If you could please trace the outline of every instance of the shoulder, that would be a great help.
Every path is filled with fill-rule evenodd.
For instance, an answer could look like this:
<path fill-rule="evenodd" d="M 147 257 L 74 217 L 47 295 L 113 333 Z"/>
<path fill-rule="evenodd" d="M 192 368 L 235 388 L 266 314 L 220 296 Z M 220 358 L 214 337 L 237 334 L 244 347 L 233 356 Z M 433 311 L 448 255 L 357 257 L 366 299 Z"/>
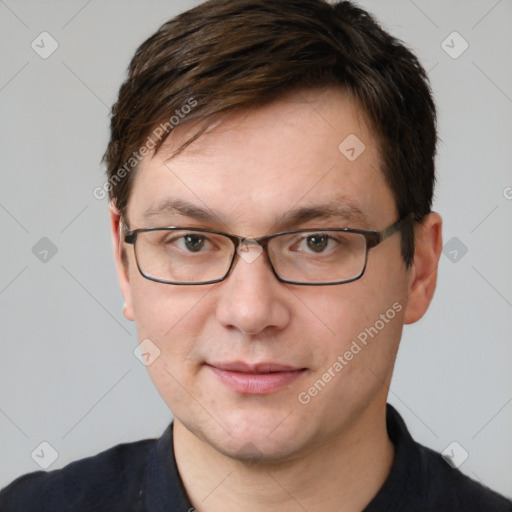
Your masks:
<path fill-rule="evenodd" d="M 512 512 L 512 502 L 485 486 L 465 475 L 457 469 L 453 468 L 436 452 L 417 443 L 424 472 L 424 481 L 429 483 L 424 487 L 428 495 L 428 502 L 436 505 L 441 510 L 452 511 L 459 510 L 467 512 Z"/>
<path fill-rule="evenodd" d="M 389 436 L 395 447 L 395 455 L 391 471 L 385 484 L 365 512 L 389 511 L 442 512 L 512 512 L 512 502 L 495 492 L 465 475 L 460 471 L 449 464 L 439 453 L 416 442 L 412 437 L 398 412 L 388 404 L 387 411 L 387 426 Z"/>
<path fill-rule="evenodd" d="M 114 512 L 118 511 L 129 512 L 137 501 L 141 481 L 149 455 L 157 440 L 145 440 L 138 442 L 118 445 L 95 456 L 76 461 L 59 470 L 48 472 L 39 471 L 25 475 L 17 479 L 0 492 L 0 512 L 28 511 L 33 512 L 64 512 L 97 511 Z"/>

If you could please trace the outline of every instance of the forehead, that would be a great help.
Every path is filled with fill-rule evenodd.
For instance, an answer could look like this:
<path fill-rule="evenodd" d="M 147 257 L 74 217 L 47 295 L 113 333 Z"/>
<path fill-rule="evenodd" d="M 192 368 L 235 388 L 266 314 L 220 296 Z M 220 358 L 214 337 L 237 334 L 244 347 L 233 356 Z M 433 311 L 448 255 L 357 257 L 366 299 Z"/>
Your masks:
<path fill-rule="evenodd" d="M 153 225 L 163 223 L 166 218 L 158 217 L 159 206 L 180 202 L 207 212 L 233 227 L 237 225 L 265 230 L 291 210 L 312 209 L 326 205 L 359 212 L 370 222 L 377 220 L 388 210 L 393 221 L 394 202 L 381 171 L 379 144 L 363 112 L 344 90 L 322 89 L 295 92 L 265 106 L 229 114 L 177 156 L 170 156 L 191 134 L 191 125 L 177 126 L 158 154 L 144 158 L 136 174 L 128 207 L 129 222 L 140 227 L 148 224 L 148 212 L 153 215 Z M 172 208 L 159 208 L 170 213 Z"/>

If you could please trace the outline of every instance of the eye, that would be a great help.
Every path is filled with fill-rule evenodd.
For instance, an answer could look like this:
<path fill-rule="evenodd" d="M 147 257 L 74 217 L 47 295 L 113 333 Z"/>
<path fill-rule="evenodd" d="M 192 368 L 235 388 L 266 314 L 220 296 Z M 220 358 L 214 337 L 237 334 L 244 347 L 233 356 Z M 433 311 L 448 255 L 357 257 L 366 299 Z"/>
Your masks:
<path fill-rule="evenodd" d="M 205 235 L 196 233 L 187 233 L 181 234 L 174 234 L 165 238 L 163 241 L 164 246 L 169 249 L 176 248 L 185 252 L 198 253 L 205 249 L 210 245 Z"/>
<path fill-rule="evenodd" d="M 189 234 L 182 237 L 185 246 L 189 251 L 194 252 L 199 252 L 204 247 L 205 241 L 205 237 L 198 235 L 193 234 Z"/>
<path fill-rule="evenodd" d="M 314 234 L 309 236 L 305 239 L 308 249 L 310 249 L 314 252 L 319 253 L 324 251 L 329 245 L 330 237 L 326 235 L 322 234 Z"/>
<path fill-rule="evenodd" d="M 320 232 L 310 232 L 308 233 L 304 233 L 293 240 L 289 247 L 289 250 L 308 254 L 322 254 L 329 253 L 338 249 L 342 241 L 335 238 L 332 235 Z"/>

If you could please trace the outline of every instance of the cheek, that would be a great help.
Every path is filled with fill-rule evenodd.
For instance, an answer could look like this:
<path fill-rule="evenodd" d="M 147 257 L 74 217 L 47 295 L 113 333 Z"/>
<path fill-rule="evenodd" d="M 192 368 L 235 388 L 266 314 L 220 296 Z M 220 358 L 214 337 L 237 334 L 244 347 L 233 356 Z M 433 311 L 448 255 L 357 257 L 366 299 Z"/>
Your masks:
<path fill-rule="evenodd" d="M 158 283 L 136 277 L 131 282 L 132 299 L 139 341 L 148 338 L 158 346 L 162 353 L 175 354 L 179 352 L 184 353 L 188 352 L 202 325 L 207 314 L 205 310 L 203 300 L 208 293 L 207 288 L 177 286 Z"/>
<path fill-rule="evenodd" d="M 147 367 L 147 371 L 155 386 L 166 403 L 174 411 L 179 411 L 181 407 L 190 407 L 190 397 L 185 390 L 192 389 L 195 376 L 198 370 L 197 361 L 194 352 L 207 315 L 204 309 L 204 297 L 208 293 L 207 289 L 179 287 L 134 279 L 131 286 L 138 339 L 145 344 L 148 339 L 157 347 L 158 355 Z"/>
<path fill-rule="evenodd" d="M 312 335 L 315 331 L 319 334 L 318 340 L 322 346 L 335 348 L 340 350 L 365 327 L 376 320 L 385 301 L 381 294 L 375 294 L 364 286 L 362 280 L 338 286 L 313 288 L 309 289 L 307 295 L 302 294 L 300 307 L 304 311 L 296 310 L 296 318 L 302 317 L 302 321 L 309 317 L 304 326 Z"/>
<path fill-rule="evenodd" d="M 317 415 L 324 415 L 326 423 L 339 421 L 339 410 L 353 411 L 370 402 L 375 395 L 388 389 L 383 384 L 390 379 L 401 333 L 404 309 L 403 305 L 395 299 L 397 294 L 393 292 L 390 283 L 383 283 L 373 291 L 361 281 L 322 291 L 314 300 L 303 298 L 304 303 L 316 304 L 315 312 L 328 327 L 323 329 L 325 336 L 310 339 L 316 344 L 317 364 L 311 377 L 304 385 L 298 403 L 308 403 Z M 331 406 L 338 403 L 338 407 Z"/>
<path fill-rule="evenodd" d="M 405 309 L 406 279 L 396 279 L 397 273 L 390 272 L 386 277 L 375 280 L 370 272 L 363 279 L 345 285 L 312 289 L 310 293 L 301 297 L 305 312 L 307 308 L 311 321 L 308 326 L 304 326 L 313 336 L 315 332 L 314 323 L 318 326 L 317 334 L 324 333 L 314 338 L 318 353 L 322 351 L 321 365 L 332 363 L 337 357 L 346 353 L 350 361 L 350 366 L 366 365 L 371 360 L 384 359 L 393 360 L 397 345 L 401 335 L 403 316 Z"/>

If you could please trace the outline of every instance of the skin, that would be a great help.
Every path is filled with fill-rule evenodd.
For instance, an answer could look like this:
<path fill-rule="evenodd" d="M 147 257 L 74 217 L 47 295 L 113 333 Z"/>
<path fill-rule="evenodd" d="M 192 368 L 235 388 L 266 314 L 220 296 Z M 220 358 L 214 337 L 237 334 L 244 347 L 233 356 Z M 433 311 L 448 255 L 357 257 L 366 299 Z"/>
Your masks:
<path fill-rule="evenodd" d="M 124 316 L 136 322 L 139 340 L 151 339 L 162 353 L 147 369 L 156 387 L 174 415 L 174 445 L 179 472 L 195 508 L 202 512 L 238 510 L 250 511 L 360 511 L 370 502 L 385 481 L 393 461 L 393 447 L 386 433 L 385 404 L 403 325 L 419 320 L 427 310 L 435 289 L 438 262 L 442 246 L 440 216 L 432 212 L 416 230 L 416 251 L 413 266 L 406 268 L 402 259 L 398 232 L 370 251 L 365 275 L 355 282 L 333 286 L 300 286 L 281 283 L 275 278 L 264 255 L 249 263 L 239 258 L 230 276 L 221 283 L 197 286 L 162 285 L 143 278 L 137 270 L 132 246 L 126 244 L 128 267 L 120 260 L 118 211 L 111 207 L 111 220 L 118 274 L 125 303 Z M 215 229 L 248 237 L 258 237 L 285 229 L 316 227 L 346 227 L 383 230 L 397 220 L 396 205 L 380 171 L 379 144 L 360 109 L 342 89 L 319 89 L 293 93 L 264 107 L 231 115 L 176 157 L 169 159 L 170 152 L 191 129 L 185 124 L 176 128 L 163 151 L 144 159 L 136 174 L 127 212 L 129 228 L 176 225 Z M 289 385 L 267 395 L 249 395 L 229 389 L 207 365 L 218 361 L 274 362 L 307 369 Z M 355 338 L 397 302 L 402 309 L 306 406 L 297 400 L 299 393 L 308 390 L 348 349 Z M 357 204 L 367 218 L 342 218 L 314 219 L 285 227 L 278 219 L 293 209 L 329 204 Z M 185 201 L 216 215 L 207 221 L 169 212 L 144 219 L 144 211 L 168 198 Z M 338 151 L 338 146 L 349 134 L 356 134 L 367 148 L 353 163 Z"/>

